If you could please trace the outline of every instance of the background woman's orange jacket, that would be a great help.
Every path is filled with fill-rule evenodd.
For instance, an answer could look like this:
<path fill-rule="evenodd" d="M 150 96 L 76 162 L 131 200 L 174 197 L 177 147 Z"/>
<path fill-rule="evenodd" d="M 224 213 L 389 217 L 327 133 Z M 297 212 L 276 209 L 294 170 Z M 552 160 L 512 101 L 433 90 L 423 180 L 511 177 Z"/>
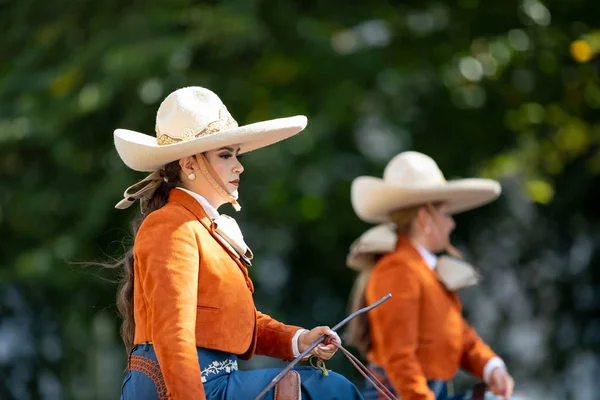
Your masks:
<path fill-rule="evenodd" d="M 407 238 L 401 236 L 394 252 L 383 257 L 376 265 L 369 280 L 366 291 L 367 304 L 371 304 L 389 292 L 393 298 L 369 313 L 369 318 L 372 347 L 368 355 L 369 361 L 383 367 L 396 391 L 403 400 L 434 399 L 433 394 L 427 386 L 427 379 L 447 380 L 452 378 L 461 367 L 481 379 L 485 364 L 496 355 L 480 338 L 462 317 L 462 305 L 457 295 L 447 290 Z"/>
<path fill-rule="evenodd" d="M 237 354 L 246 359 L 256 353 L 282 359 L 293 359 L 291 344 L 293 335 L 301 328 L 282 324 L 256 310 L 253 300 L 253 286 L 245 266 L 215 239 L 210 220 L 201 205 L 187 193 L 179 190 L 172 190 L 167 204 L 147 217 L 138 231 L 134 246 L 135 268 L 134 295 L 134 310 L 136 327 L 134 343 L 152 342 L 154 346 L 166 385 L 170 399 L 205 399 L 196 347 L 203 347 Z"/>

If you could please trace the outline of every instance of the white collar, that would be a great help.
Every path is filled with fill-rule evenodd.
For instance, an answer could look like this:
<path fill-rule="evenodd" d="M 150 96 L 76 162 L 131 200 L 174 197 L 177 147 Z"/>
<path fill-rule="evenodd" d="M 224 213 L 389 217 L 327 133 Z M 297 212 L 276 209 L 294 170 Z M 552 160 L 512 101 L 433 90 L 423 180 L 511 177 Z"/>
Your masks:
<path fill-rule="evenodd" d="M 217 240 L 226 247 L 240 259 L 245 265 L 250 266 L 253 257 L 253 253 L 244 241 L 243 236 L 239 227 L 234 219 L 224 214 L 222 215 L 202 196 L 192 191 L 179 187 L 175 188 L 187 193 L 199 202 L 209 218 L 212 222 L 212 229 L 216 234 Z"/>
<path fill-rule="evenodd" d="M 187 193 L 197 200 L 203 208 L 207 215 L 212 221 L 220 216 L 220 214 L 217 209 L 212 206 L 204 197 L 197 193 L 181 187 L 177 187 L 175 188 L 183 191 Z"/>
<path fill-rule="evenodd" d="M 413 244 L 425 262 L 429 267 L 431 270 L 435 270 L 436 267 L 438 262 L 438 257 L 423 247 L 417 244 Z"/>

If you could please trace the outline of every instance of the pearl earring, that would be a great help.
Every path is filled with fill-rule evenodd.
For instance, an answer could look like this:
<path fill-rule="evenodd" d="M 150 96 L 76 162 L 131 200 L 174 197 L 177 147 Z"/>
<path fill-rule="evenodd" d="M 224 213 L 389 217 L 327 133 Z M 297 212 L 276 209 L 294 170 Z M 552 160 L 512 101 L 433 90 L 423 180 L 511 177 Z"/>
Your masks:
<path fill-rule="evenodd" d="M 194 172 L 193 172 L 188 175 L 188 179 L 192 181 L 196 179 L 196 176 Z"/>

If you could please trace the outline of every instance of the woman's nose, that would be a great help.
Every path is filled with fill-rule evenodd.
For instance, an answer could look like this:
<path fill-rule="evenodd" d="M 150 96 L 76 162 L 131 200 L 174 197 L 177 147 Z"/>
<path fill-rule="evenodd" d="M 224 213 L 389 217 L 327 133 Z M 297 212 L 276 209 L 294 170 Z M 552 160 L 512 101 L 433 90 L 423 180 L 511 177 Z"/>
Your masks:
<path fill-rule="evenodd" d="M 453 230 L 455 229 L 456 225 L 455 220 L 451 217 L 449 217 L 450 223 L 450 229 Z"/>
<path fill-rule="evenodd" d="M 244 167 L 243 166 L 239 160 L 237 160 L 237 162 L 235 166 L 234 167 L 234 173 L 240 174 L 244 171 Z"/>

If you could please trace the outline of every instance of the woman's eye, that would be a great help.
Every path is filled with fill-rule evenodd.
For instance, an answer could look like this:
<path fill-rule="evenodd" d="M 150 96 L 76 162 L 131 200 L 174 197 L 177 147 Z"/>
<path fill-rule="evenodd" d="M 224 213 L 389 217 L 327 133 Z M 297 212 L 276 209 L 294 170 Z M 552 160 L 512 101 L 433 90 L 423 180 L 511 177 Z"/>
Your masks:
<path fill-rule="evenodd" d="M 231 154 L 221 154 L 220 157 L 225 160 L 229 159 L 231 156 Z"/>

